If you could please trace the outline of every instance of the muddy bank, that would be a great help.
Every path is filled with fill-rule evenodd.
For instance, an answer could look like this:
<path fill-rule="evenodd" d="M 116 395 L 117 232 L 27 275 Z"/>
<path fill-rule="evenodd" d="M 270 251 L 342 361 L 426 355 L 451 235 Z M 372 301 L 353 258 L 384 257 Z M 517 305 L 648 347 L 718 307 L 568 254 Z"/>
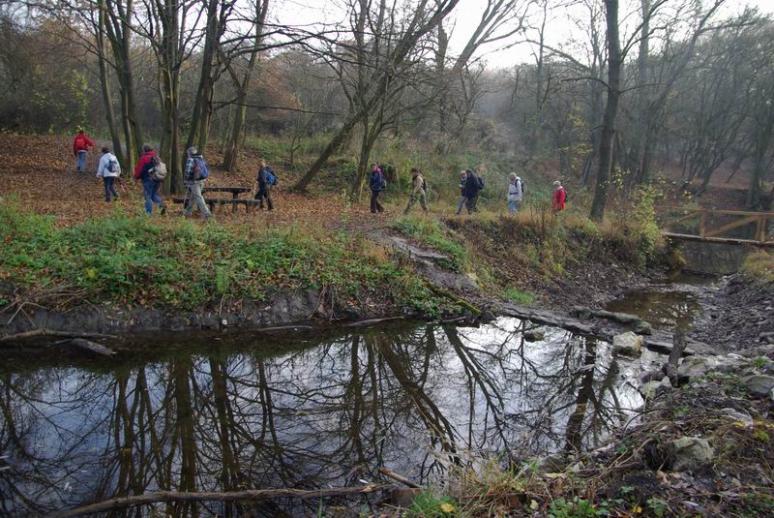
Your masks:
<path fill-rule="evenodd" d="M 697 317 L 691 336 L 698 340 L 716 345 L 718 351 L 730 351 L 751 349 L 764 344 L 774 343 L 774 282 L 751 278 L 740 273 L 720 279 L 711 289 L 700 292 L 700 301 L 702 310 Z"/>

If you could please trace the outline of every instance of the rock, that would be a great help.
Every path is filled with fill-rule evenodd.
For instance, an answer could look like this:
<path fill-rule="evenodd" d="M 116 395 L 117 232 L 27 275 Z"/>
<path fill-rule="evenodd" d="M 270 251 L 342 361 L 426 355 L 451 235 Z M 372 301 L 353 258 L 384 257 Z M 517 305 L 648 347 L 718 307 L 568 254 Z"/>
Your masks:
<path fill-rule="evenodd" d="M 674 460 L 672 466 L 673 471 L 697 470 L 711 463 L 714 456 L 714 450 L 706 439 L 695 437 L 682 437 L 671 442 L 671 450 Z"/>
<path fill-rule="evenodd" d="M 692 379 L 700 377 L 717 367 L 718 361 L 712 357 L 695 356 L 684 359 L 678 368 L 678 378 L 683 379 Z"/>
<path fill-rule="evenodd" d="M 642 320 L 638 320 L 633 327 L 633 331 L 638 334 L 643 335 L 653 335 L 653 329 L 650 323 L 646 321 Z"/>
<path fill-rule="evenodd" d="M 728 407 L 722 409 L 721 412 L 723 415 L 735 421 L 743 423 L 748 427 L 753 427 L 753 418 L 748 413 Z"/>
<path fill-rule="evenodd" d="M 645 399 L 652 399 L 660 394 L 672 389 L 671 384 L 668 377 L 664 377 L 659 381 L 650 381 L 644 384 L 641 389 L 641 393 Z"/>
<path fill-rule="evenodd" d="M 774 386 L 774 377 L 766 375 L 755 375 L 747 377 L 743 381 L 748 393 L 752 396 L 761 398 L 768 397 Z"/>
<path fill-rule="evenodd" d="M 528 342 L 532 342 L 541 341 L 545 339 L 545 332 L 539 329 L 529 330 L 525 331 L 523 335 L 525 340 Z"/>
<path fill-rule="evenodd" d="M 644 339 L 632 331 L 614 336 L 613 341 L 613 350 L 617 353 L 632 356 L 639 356 L 641 353 L 642 347 L 644 343 Z"/>

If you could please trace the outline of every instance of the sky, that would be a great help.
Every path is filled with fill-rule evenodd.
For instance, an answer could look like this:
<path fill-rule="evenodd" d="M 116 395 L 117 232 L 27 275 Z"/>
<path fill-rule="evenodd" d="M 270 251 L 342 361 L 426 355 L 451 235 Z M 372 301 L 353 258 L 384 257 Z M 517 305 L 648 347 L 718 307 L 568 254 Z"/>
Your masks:
<path fill-rule="evenodd" d="M 272 17 L 279 22 L 297 25 L 311 25 L 321 22 L 332 24 L 343 21 L 345 12 L 342 6 L 342 0 L 284 0 Z M 460 51 L 476 26 L 486 5 L 486 0 L 461 0 L 446 23 L 452 30 L 450 46 L 452 52 Z M 546 41 L 549 45 L 556 46 L 568 45 L 572 39 L 583 40 L 585 31 L 579 28 L 574 20 L 583 16 L 581 7 L 555 8 L 547 21 Z M 488 67 L 494 69 L 508 68 L 517 64 L 533 61 L 533 47 L 526 43 L 513 44 L 519 40 L 519 36 L 514 36 L 508 43 L 498 42 L 482 49 L 478 57 L 486 62 Z M 639 0 L 622 0 L 619 15 L 622 41 L 635 29 L 639 22 L 636 14 Z M 774 15 L 774 0 L 727 0 L 722 10 L 722 16 L 728 16 L 742 11 L 745 6 L 757 7 L 761 12 Z M 552 0 L 553 5 L 572 3 L 572 0 Z M 713 0 L 704 0 L 708 3 Z"/>

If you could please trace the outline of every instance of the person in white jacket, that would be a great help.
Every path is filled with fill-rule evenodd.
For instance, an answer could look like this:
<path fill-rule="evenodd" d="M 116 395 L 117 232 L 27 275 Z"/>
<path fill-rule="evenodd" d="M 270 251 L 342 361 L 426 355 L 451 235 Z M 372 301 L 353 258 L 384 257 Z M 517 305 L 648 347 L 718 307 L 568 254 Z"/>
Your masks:
<path fill-rule="evenodd" d="M 108 147 L 102 147 L 102 155 L 99 162 L 96 176 L 103 179 L 106 203 L 112 200 L 118 200 L 118 195 L 115 186 L 115 182 L 121 173 L 120 165 L 116 157 Z"/>
<path fill-rule="evenodd" d="M 508 197 L 507 196 L 509 214 L 514 215 L 518 210 L 522 201 L 524 192 L 522 180 L 513 172 L 509 174 Z"/>

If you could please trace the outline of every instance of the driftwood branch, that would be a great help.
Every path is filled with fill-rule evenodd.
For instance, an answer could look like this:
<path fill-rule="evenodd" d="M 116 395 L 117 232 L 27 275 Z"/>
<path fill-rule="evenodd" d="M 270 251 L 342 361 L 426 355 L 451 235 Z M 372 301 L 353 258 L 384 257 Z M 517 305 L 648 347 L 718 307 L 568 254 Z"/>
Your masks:
<path fill-rule="evenodd" d="M 397 481 L 411 488 L 420 488 L 421 486 L 415 483 L 406 477 L 395 472 L 385 467 L 380 467 L 379 472 L 383 475 Z"/>
<path fill-rule="evenodd" d="M 0 336 L 0 342 L 10 342 L 28 338 L 41 336 L 50 337 L 75 338 L 115 338 L 115 336 L 111 335 L 96 333 L 88 333 L 70 332 L 51 330 L 42 328 L 15 334 Z"/>
<path fill-rule="evenodd" d="M 392 487 L 388 485 L 369 484 L 364 486 L 331 488 L 316 490 L 305 490 L 285 488 L 275 489 L 249 490 L 229 492 L 190 492 L 160 491 L 138 495 L 115 498 L 61 512 L 52 516 L 59 518 L 65 518 L 108 511 L 120 508 L 164 502 L 188 502 L 219 501 L 226 502 L 252 500 L 253 501 L 284 497 L 305 499 L 338 496 L 351 496 L 372 493 Z"/>

